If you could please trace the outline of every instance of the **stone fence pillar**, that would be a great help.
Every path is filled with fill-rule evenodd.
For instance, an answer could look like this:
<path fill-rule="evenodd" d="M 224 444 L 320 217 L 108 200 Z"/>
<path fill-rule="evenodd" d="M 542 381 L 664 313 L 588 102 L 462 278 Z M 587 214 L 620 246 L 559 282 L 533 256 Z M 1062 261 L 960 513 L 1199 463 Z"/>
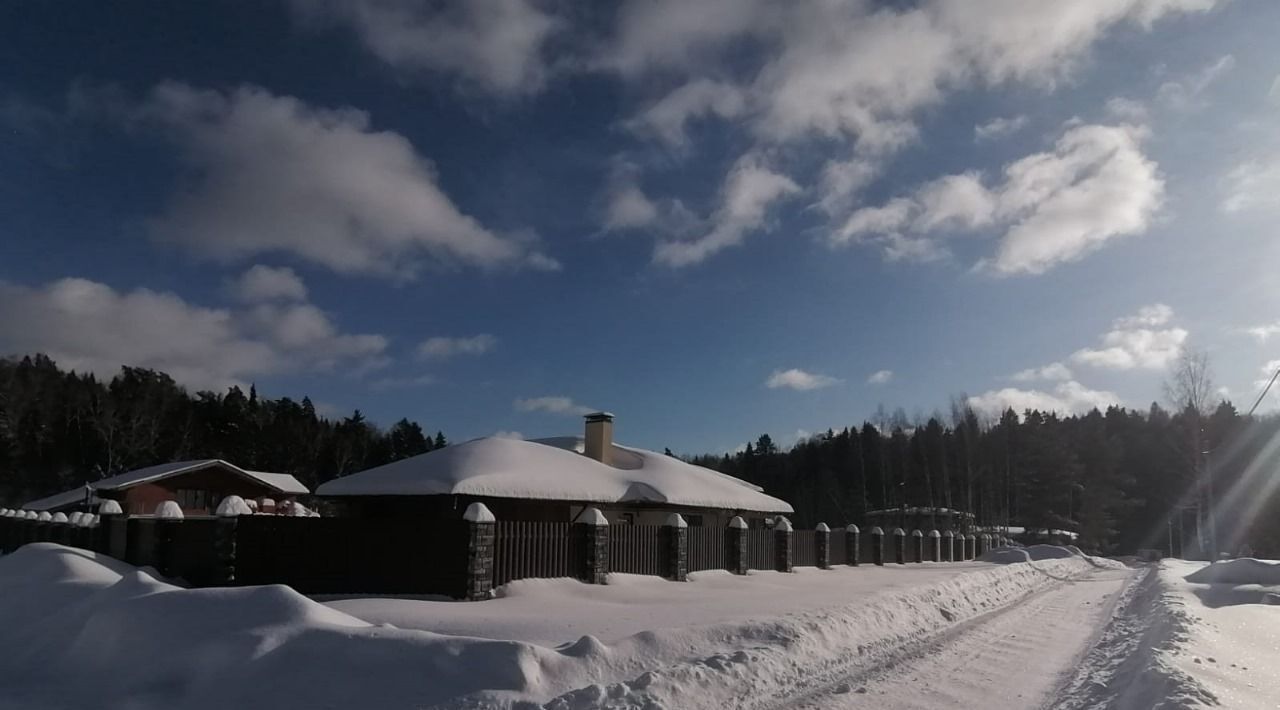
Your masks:
<path fill-rule="evenodd" d="M 473 501 L 464 512 L 463 519 L 466 526 L 467 552 L 465 591 L 465 598 L 472 601 L 488 599 L 492 596 L 494 576 L 496 518 L 484 503 Z"/>
<path fill-rule="evenodd" d="M 793 553 L 793 528 L 789 520 L 783 516 L 779 516 L 774 528 L 775 534 L 775 569 L 780 572 L 792 572 L 794 560 Z"/>
<path fill-rule="evenodd" d="M 928 536 L 929 537 L 930 557 L 931 561 L 936 563 L 942 561 L 941 552 L 941 534 L 935 529 L 929 531 Z"/>
<path fill-rule="evenodd" d="M 884 531 L 879 527 L 873 527 L 870 533 L 872 563 L 877 566 L 884 566 Z"/>
<path fill-rule="evenodd" d="M 969 534 L 965 537 L 967 542 L 966 549 L 966 560 L 973 560 L 977 558 L 976 547 L 977 539 L 975 534 Z"/>
<path fill-rule="evenodd" d="M 664 522 L 664 532 L 668 555 L 668 565 L 665 576 L 670 580 L 682 582 L 687 581 L 688 567 L 687 521 L 677 513 L 671 513 Z"/>
<path fill-rule="evenodd" d="M 859 547 L 860 541 L 860 530 L 856 525 L 851 524 L 846 527 L 846 564 L 854 567 L 859 566 L 859 561 L 860 551 Z"/>
<path fill-rule="evenodd" d="M 603 513 L 596 508 L 592 507 L 586 509 L 579 517 L 577 523 L 582 529 L 582 533 L 586 538 L 586 554 L 582 580 L 592 584 L 606 584 L 610 567 L 609 558 L 609 524 Z"/>
<path fill-rule="evenodd" d="M 944 562 L 951 562 L 955 561 L 954 543 L 955 537 L 954 531 L 947 530 L 942 533 L 942 556 Z"/>
<path fill-rule="evenodd" d="M 922 563 L 925 558 L 924 536 L 920 530 L 916 529 L 911 532 L 913 551 L 913 560 L 917 563 Z"/>
<path fill-rule="evenodd" d="M 892 532 L 893 538 L 894 558 L 895 564 L 905 564 L 906 560 L 906 536 L 903 528 L 895 528 Z"/>
<path fill-rule="evenodd" d="M 172 500 L 161 502 L 154 514 L 156 518 L 155 560 L 157 570 L 166 577 L 173 577 L 176 573 L 176 541 L 179 534 L 179 528 L 185 516 L 177 502 Z"/>
<path fill-rule="evenodd" d="M 121 539 L 120 533 L 125 530 L 125 526 L 116 524 L 116 520 L 123 519 L 123 510 L 117 501 L 108 499 L 100 502 L 98 514 L 99 525 L 98 546 L 96 551 L 123 560 L 127 540 Z"/>
<path fill-rule="evenodd" d="M 831 565 L 830 558 L 830 529 L 828 525 L 820 522 L 815 528 L 816 562 L 816 566 L 820 569 L 830 569 Z"/>
<path fill-rule="evenodd" d="M 748 544 L 747 539 L 748 525 L 742 517 L 734 516 L 729 522 L 726 534 L 726 539 L 729 570 L 734 574 L 743 575 L 747 574 L 749 564 L 748 559 Z"/>
<path fill-rule="evenodd" d="M 238 539 L 237 533 L 239 515 L 252 515 L 252 510 L 240 496 L 232 495 L 221 500 L 215 512 L 217 518 L 214 542 L 217 565 L 213 578 L 214 584 L 222 586 L 233 586 L 238 580 L 236 566 Z"/>

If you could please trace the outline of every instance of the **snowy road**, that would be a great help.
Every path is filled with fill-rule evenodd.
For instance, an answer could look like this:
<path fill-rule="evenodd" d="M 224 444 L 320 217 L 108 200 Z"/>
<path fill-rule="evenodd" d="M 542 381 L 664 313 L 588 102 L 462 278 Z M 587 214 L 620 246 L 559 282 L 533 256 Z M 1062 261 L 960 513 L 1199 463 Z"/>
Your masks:
<path fill-rule="evenodd" d="M 1013 605 L 972 620 L 927 643 L 905 651 L 891 662 L 869 670 L 858 670 L 842 677 L 829 675 L 779 701 L 775 707 L 827 710 L 841 708 L 874 708 L 886 710 L 913 710 L 968 707 L 989 707 L 1004 710 L 1033 710 L 1048 706 L 1060 685 L 1077 667 L 1111 615 L 1117 599 L 1137 574 L 1131 570 L 1096 570 L 1081 578 L 1064 582 Z"/>

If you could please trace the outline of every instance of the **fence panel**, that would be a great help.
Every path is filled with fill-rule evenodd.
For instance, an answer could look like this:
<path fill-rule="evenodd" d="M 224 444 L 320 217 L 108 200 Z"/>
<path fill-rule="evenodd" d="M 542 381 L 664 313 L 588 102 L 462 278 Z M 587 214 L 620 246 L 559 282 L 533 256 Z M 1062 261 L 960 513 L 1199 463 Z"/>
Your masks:
<path fill-rule="evenodd" d="M 847 534 L 843 527 L 830 532 L 829 543 L 829 565 L 842 565 L 846 564 L 847 558 Z"/>
<path fill-rule="evenodd" d="M 688 527 L 688 572 L 716 569 L 728 569 L 728 564 L 726 544 L 726 529 L 721 527 Z"/>
<path fill-rule="evenodd" d="M 792 539 L 793 565 L 798 566 L 813 567 L 817 566 L 816 543 L 816 530 L 794 530 Z"/>
<path fill-rule="evenodd" d="M 666 568 L 666 540 L 663 526 L 623 525 L 615 525 L 610 527 L 610 572 L 662 576 Z"/>
<path fill-rule="evenodd" d="M 768 529 L 750 529 L 747 533 L 748 565 L 749 569 L 771 570 L 775 569 L 776 562 L 775 553 L 775 531 Z"/>
<path fill-rule="evenodd" d="M 216 546 L 217 518 L 209 517 L 192 517 L 172 525 L 175 533 L 171 544 L 170 561 L 174 576 L 183 579 L 193 586 L 206 586 L 214 583 L 218 578 L 216 573 L 219 565 Z"/>
<path fill-rule="evenodd" d="M 495 587 L 517 579 L 533 578 L 577 577 L 585 565 L 585 534 L 570 522 L 535 522 L 502 520 L 496 523 L 495 536 L 494 583 Z"/>

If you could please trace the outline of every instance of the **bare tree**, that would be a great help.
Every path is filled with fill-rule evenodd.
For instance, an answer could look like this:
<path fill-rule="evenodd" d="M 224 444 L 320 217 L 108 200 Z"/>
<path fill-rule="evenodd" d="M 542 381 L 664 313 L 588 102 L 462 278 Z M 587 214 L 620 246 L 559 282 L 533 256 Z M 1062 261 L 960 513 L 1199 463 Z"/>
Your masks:
<path fill-rule="evenodd" d="M 1192 348 L 1185 348 L 1170 370 L 1164 384 L 1165 395 L 1175 407 L 1177 411 L 1191 411 L 1200 416 L 1206 416 L 1214 393 L 1213 380 L 1208 353 L 1203 350 Z"/>

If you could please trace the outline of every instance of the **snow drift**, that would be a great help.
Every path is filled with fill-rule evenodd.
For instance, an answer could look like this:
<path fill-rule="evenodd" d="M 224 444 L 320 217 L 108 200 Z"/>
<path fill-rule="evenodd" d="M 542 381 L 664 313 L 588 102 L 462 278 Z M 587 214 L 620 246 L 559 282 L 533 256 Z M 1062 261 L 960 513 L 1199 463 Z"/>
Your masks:
<path fill-rule="evenodd" d="M 1280 585 L 1280 561 L 1267 561 L 1251 558 L 1239 558 L 1206 565 L 1187 576 L 1186 581 L 1194 583 L 1244 585 Z"/>

